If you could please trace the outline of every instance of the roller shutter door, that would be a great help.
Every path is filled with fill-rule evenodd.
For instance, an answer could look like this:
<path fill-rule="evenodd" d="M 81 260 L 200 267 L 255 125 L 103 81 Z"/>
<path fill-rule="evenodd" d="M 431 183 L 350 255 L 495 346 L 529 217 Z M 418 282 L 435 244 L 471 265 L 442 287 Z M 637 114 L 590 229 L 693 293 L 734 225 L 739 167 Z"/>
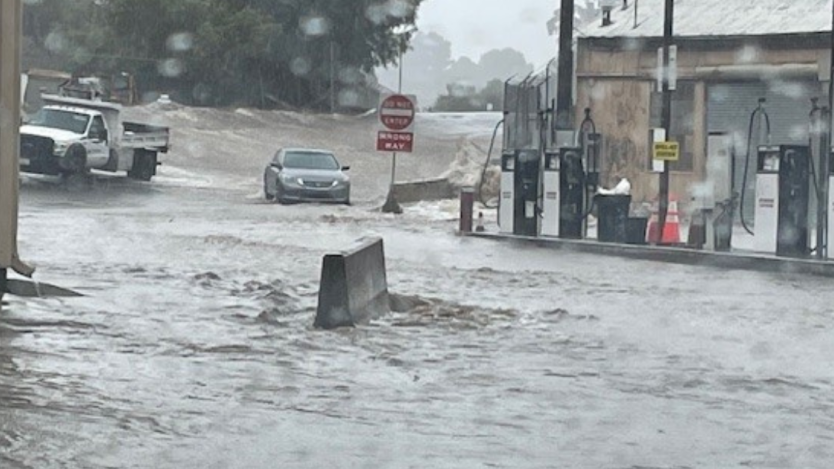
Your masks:
<path fill-rule="evenodd" d="M 771 122 L 771 143 L 775 145 L 784 144 L 808 144 L 809 115 L 811 108 L 811 98 L 825 96 L 820 82 L 807 80 L 765 82 L 757 81 L 710 84 L 707 89 L 708 94 L 707 119 L 709 132 L 728 133 L 734 137 L 736 156 L 736 187 L 741 188 L 751 113 L 757 108 L 760 97 L 766 98 L 765 109 Z M 755 148 L 752 149 L 744 211 L 748 220 L 752 220 L 754 209 L 755 187 Z M 754 130 L 752 138 L 753 145 L 766 142 L 766 136 Z"/>

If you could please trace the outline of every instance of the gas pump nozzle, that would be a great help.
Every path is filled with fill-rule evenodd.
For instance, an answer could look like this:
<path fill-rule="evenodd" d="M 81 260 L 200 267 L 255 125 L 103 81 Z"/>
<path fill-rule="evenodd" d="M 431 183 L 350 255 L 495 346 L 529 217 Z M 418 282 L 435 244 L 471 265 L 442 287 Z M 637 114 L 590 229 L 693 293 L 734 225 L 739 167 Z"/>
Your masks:
<path fill-rule="evenodd" d="M 584 156 L 585 180 L 587 189 L 591 192 L 595 192 L 599 186 L 600 182 L 599 161 L 599 157 L 601 152 L 602 140 L 602 135 L 598 133 L 586 134 L 583 149 Z"/>

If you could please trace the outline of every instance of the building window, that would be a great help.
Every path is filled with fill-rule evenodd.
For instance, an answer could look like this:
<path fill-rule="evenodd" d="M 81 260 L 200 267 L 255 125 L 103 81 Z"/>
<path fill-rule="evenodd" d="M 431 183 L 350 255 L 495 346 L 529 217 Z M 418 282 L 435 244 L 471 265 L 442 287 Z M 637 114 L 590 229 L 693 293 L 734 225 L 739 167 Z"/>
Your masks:
<path fill-rule="evenodd" d="M 694 159 L 693 155 L 694 143 L 694 125 L 695 121 L 694 108 L 695 82 L 678 82 L 677 90 L 672 93 L 672 119 L 670 136 L 669 140 L 676 141 L 680 144 L 681 154 L 680 161 L 670 163 L 670 171 L 692 172 L 694 168 Z M 651 95 L 650 124 L 652 128 L 661 128 L 662 93 L 654 91 Z M 651 168 L 651 155 L 649 155 L 649 168 Z"/>

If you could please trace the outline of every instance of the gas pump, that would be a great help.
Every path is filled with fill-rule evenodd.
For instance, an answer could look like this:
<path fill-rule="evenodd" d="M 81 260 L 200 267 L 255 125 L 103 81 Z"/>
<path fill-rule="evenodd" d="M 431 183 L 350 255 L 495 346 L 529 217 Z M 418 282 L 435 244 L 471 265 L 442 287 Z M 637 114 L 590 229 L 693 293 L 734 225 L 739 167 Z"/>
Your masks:
<path fill-rule="evenodd" d="M 502 158 L 501 194 L 499 212 L 499 216 L 502 233 L 523 236 L 538 236 L 539 230 L 539 208 L 538 204 L 539 190 L 539 180 L 541 160 L 539 150 L 529 149 L 505 153 Z"/>
<path fill-rule="evenodd" d="M 585 215 L 584 211 L 585 203 L 585 173 L 583 167 L 583 153 L 581 148 L 575 147 L 565 147 L 557 151 L 546 153 L 543 180 L 543 207 L 542 235 L 570 239 L 582 239 Z"/>
<path fill-rule="evenodd" d="M 810 177 L 810 150 L 808 146 L 784 145 L 776 147 L 760 147 L 758 156 L 755 216 L 756 223 L 755 236 L 756 249 L 763 252 L 775 252 L 777 256 L 792 257 L 806 257 L 809 253 L 809 236 L 808 223 L 810 190 L 808 182 Z"/>
<path fill-rule="evenodd" d="M 543 236 L 558 237 L 560 226 L 560 207 L 561 203 L 560 190 L 560 157 L 559 152 L 547 152 L 545 155 L 545 161 L 543 177 L 542 226 L 541 232 Z"/>
<path fill-rule="evenodd" d="M 516 161 L 515 152 L 504 152 L 501 157 L 501 165 L 500 188 L 498 214 L 500 233 L 505 234 L 514 234 L 515 208 L 515 163 Z"/>

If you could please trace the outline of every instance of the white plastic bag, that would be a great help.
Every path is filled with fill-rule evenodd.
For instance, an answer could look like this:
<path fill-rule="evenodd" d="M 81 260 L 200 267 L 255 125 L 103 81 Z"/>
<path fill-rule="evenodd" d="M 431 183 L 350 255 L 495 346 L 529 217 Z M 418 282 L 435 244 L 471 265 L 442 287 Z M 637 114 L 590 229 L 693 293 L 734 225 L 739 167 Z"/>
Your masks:
<path fill-rule="evenodd" d="M 599 188 L 597 192 L 601 195 L 630 195 L 631 188 L 631 184 L 626 178 L 622 178 L 618 184 L 612 189 Z"/>

